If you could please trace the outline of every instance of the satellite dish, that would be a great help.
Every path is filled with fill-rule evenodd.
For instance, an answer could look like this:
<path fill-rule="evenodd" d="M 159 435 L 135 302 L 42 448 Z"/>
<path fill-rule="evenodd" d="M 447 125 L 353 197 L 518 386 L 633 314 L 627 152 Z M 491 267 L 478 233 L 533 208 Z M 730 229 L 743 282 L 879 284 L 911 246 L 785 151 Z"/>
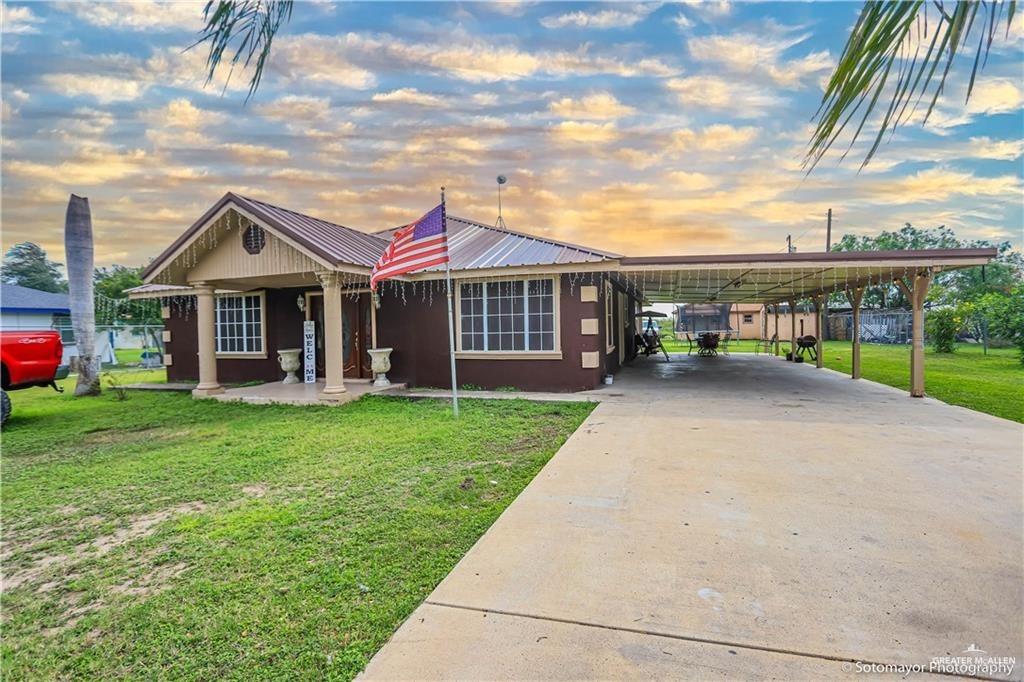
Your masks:
<path fill-rule="evenodd" d="M 498 175 L 496 179 L 498 184 L 502 185 L 507 183 L 507 179 L 506 176 L 502 175 Z"/>

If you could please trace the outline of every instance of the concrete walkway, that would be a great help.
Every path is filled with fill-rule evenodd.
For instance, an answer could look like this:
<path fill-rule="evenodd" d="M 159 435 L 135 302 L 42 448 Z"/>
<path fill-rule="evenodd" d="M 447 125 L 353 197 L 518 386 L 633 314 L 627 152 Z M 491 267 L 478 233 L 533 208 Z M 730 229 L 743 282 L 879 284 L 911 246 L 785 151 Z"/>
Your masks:
<path fill-rule="evenodd" d="M 644 358 L 622 372 L 589 418 L 369 664 L 364 679 L 811 678 L 856 676 L 852 661 L 928 665 L 934 656 L 958 656 L 972 644 L 994 656 L 1015 656 L 1018 664 L 1010 679 L 1021 679 L 1022 626 L 1022 450 L 1023 426 L 832 372 L 766 357 L 736 355 L 709 359 L 674 357 L 671 363 Z"/>

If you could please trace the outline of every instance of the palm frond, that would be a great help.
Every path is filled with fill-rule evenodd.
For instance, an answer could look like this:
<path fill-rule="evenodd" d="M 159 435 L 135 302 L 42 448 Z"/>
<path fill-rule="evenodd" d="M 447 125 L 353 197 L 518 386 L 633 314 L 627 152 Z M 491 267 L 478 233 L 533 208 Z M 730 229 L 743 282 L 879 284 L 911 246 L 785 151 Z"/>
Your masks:
<path fill-rule="evenodd" d="M 293 0 L 207 0 L 203 14 L 206 25 L 200 32 L 200 36 L 187 50 L 208 42 L 210 50 L 207 59 L 207 84 L 212 82 L 218 68 L 230 52 L 234 52 L 230 59 L 230 69 L 224 85 L 225 89 L 237 66 L 245 70 L 251 68 L 247 101 L 254 95 L 260 83 L 271 49 L 273 39 L 282 25 L 290 20 Z"/>
<path fill-rule="evenodd" d="M 812 120 L 818 121 L 802 165 L 811 173 L 856 117 L 860 116 L 842 158 L 846 157 L 866 127 L 877 127 L 874 140 L 861 165 L 866 167 L 887 134 L 891 135 L 900 125 L 913 118 L 922 103 L 928 102 L 921 124 L 928 121 L 944 89 L 957 55 L 977 35 L 977 41 L 966 99 L 971 97 L 979 70 L 984 68 L 1002 15 L 1003 5 L 1007 5 L 1007 36 L 1015 12 L 1016 0 L 957 0 L 948 7 L 940 0 L 868 0 L 861 12 L 826 88 L 820 105 Z M 884 114 L 875 119 L 877 105 L 887 98 L 889 102 Z M 930 21 L 929 14 L 934 8 L 937 17 Z"/>

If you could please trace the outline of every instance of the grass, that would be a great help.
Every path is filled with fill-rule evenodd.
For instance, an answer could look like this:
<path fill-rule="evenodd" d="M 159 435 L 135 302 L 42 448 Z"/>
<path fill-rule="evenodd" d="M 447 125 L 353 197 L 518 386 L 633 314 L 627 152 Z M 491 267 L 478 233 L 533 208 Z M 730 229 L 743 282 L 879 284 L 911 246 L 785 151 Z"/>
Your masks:
<path fill-rule="evenodd" d="M 956 352 L 939 354 L 926 347 L 925 366 L 926 395 L 951 404 L 958 405 L 1018 422 L 1024 422 L 1024 367 L 1015 348 L 990 349 L 985 356 L 979 344 L 958 344 Z M 907 390 L 910 386 L 909 365 L 909 345 L 862 344 L 861 361 L 863 378 Z M 852 370 L 851 349 L 850 343 L 837 341 L 824 343 L 824 363 L 826 367 L 846 373 Z"/>
<path fill-rule="evenodd" d="M 352 678 L 523 488 L 592 409 L 592 404 L 465 400 L 460 420 L 451 419 L 449 403 L 369 397 L 342 407 L 259 406 L 193 400 L 186 394 L 135 392 L 121 402 L 108 390 L 102 397 L 77 399 L 42 388 L 13 392 L 14 412 L 3 433 L 2 494 L 4 568 L 2 665 L 5 679 L 216 678 Z M 148 379 L 143 371 L 118 374 L 124 383 Z"/>

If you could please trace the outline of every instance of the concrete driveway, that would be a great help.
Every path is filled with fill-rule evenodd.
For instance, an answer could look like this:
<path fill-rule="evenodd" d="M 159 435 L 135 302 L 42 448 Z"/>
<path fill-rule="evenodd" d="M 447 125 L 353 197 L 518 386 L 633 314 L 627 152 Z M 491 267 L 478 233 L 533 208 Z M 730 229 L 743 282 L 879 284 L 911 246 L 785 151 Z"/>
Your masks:
<path fill-rule="evenodd" d="M 674 355 L 672 363 L 643 358 L 621 373 L 591 416 L 368 665 L 365 679 L 810 678 L 854 676 L 854 660 L 875 664 L 927 664 L 936 656 L 960 656 L 972 644 L 994 656 L 1016 656 L 1012 679 L 1021 679 L 1024 587 L 1022 493 L 1023 426 L 928 399 L 910 399 L 903 391 L 764 356 L 736 355 L 705 360 Z"/>

